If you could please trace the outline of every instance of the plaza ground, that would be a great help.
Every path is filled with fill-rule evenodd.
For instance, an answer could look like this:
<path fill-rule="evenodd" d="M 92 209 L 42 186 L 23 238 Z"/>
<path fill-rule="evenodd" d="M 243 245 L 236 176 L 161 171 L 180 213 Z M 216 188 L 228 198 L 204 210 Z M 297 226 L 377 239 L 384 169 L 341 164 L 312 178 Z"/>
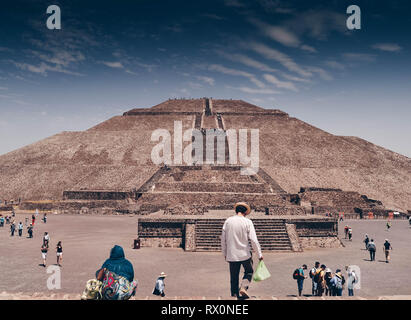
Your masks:
<path fill-rule="evenodd" d="M 95 272 L 109 255 L 111 247 L 115 244 L 121 245 L 125 251 L 126 258 L 132 262 L 139 285 L 136 298 L 151 296 L 155 281 L 160 272 L 166 272 L 168 276 L 166 280 L 166 293 L 168 297 L 177 296 L 181 297 L 200 296 L 229 298 L 229 278 L 228 265 L 224 260 L 220 252 L 201 253 L 189 252 L 174 248 L 142 248 L 138 250 L 131 249 L 133 241 L 136 237 L 137 216 L 98 216 L 58 215 L 50 214 L 46 225 L 40 220 L 41 214 L 36 221 L 33 239 L 28 239 L 25 229 L 22 237 L 10 237 L 9 224 L 0 229 L 0 292 L 32 294 L 80 294 L 84 289 L 86 281 L 94 277 Z M 411 278 L 409 274 L 411 259 L 410 237 L 411 227 L 406 220 L 393 221 L 391 230 L 386 231 L 385 220 L 364 221 L 348 220 L 339 224 L 340 237 L 345 247 L 333 249 L 318 248 L 300 253 L 264 253 L 264 260 L 273 277 L 260 283 L 253 283 L 249 291 L 253 296 L 270 297 L 293 297 L 296 293 L 296 282 L 292 278 L 292 273 L 295 268 L 305 263 L 310 267 L 318 260 L 334 271 L 338 268 L 345 270 L 345 266 L 356 265 L 361 269 L 361 289 L 356 291 L 356 296 L 369 297 L 399 295 L 411 295 Z M 60 239 L 64 249 L 61 289 L 50 291 L 46 288 L 49 275 L 42 264 L 40 249 L 45 230 L 49 232 L 51 239 L 47 265 L 56 264 L 55 246 Z M 368 252 L 364 250 L 363 239 L 366 232 L 377 244 L 376 262 L 370 262 Z M 388 237 L 393 247 L 391 263 L 386 264 L 382 248 L 383 242 Z M 344 239 L 343 228 L 346 223 L 353 228 L 353 238 L 351 242 Z M 311 280 L 307 279 L 304 286 L 304 294 L 311 295 Z M 23 221 L 27 215 L 16 214 L 16 222 Z"/>

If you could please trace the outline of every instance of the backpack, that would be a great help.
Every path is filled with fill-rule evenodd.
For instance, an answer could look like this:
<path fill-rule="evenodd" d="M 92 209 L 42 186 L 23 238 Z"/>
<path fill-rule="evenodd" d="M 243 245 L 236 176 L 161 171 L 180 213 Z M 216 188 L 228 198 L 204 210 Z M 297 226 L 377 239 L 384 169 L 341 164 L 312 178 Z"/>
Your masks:
<path fill-rule="evenodd" d="M 319 282 L 321 270 L 320 271 L 316 271 L 316 272 L 313 279 L 314 279 L 314 281 L 318 283 Z"/>
<path fill-rule="evenodd" d="M 368 249 L 371 251 L 376 251 L 376 248 L 374 243 L 372 243 L 368 245 Z"/>
<path fill-rule="evenodd" d="M 335 287 L 338 289 L 342 289 L 343 287 L 343 279 L 337 276 L 334 277 L 336 278 Z"/>
<path fill-rule="evenodd" d="M 294 280 L 295 279 L 296 280 L 300 278 L 300 273 L 299 269 L 295 269 L 292 276 Z"/>
<path fill-rule="evenodd" d="M 314 277 L 315 269 L 316 268 L 314 268 L 310 270 L 309 275 L 311 279 Z"/>

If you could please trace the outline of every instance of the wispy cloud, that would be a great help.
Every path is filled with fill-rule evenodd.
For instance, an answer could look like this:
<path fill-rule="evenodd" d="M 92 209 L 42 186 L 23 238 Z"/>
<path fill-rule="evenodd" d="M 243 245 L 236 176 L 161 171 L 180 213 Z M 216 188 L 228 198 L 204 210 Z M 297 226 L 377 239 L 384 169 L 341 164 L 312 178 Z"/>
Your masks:
<path fill-rule="evenodd" d="M 266 81 L 270 83 L 275 85 L 276 87 L 290 90 L 297 91 L 299 91 L 298 90 L 294 84 L 294 83 L 286 81 L 282 81 L 273 75 L 269 74 L 264 74 L 263 77 Z"/>
<path fill-rule="evenodd" d="M 278 70 L 271 67 L 266 64 L 260 62 L 243 54 L 229 54 L 221 51 L 217 51 L 218 54 L 231 61 L 238 62 L 249 67 L 251 67 L 261 71 L 268 72 L 277 72 Z"/>
<path fill-rule="evenodd" d="M 263 34 L 276 41 L 286 46 L 291 47 L 297 47 L 300 45 L 300 41 L 296 35 L 288 30 L 280 26 L 273 26 L 258 20 L 254 18 L 250 18 L 249 21 L 260 29 Z"/>
<path fill-rule="evenodd" d="M 215 80 L 213 78 L 205 76 L 197 76 L 196 78 L 199 80 L 204 82 L 210 85 L 210 86 L 214 86 Z"/>
<path fill-rule="evenodd" d="M 323 80 L 325 80 L 329 81 L 333 79 L 333 77 L 330 73 L 323 69 L 319 67 L 310 66 L 306 68 L 308 69 L 307 70 L 313 73 L 317 73 Z"/>
<path fill-rule="evenodd" d="M 239 90 L 246 93 L 253 94 L 280 94 L 281 92 L 272 89 L 266 88 L 264 89 L 252 88 L 244 86 L 240 87 L 233 87 L 227 86 L 227 88 L 232 89 Z"/>
<path fill-rule="evenodd" d="M 20 63 L 15 61 L 11 61 L 16 67 L 22 70 L 25 70 L 34 73 L 40 74 L 46 77 L 48 72 L 56 72 L 61 73 L 78 76 L 84 76 L 84 74 L 68 70 L 63 68 L 59 65 L 52 66 L 42 62 L 38 65 L 31 64 L 27 63 Z"/>
<path fill-rule="evenodd" d="M 251 43 L 249 46 L 252 50 L 258 53 L 267 59 L 276 61 L 278 62 L 290 71 L 294 72 L 304 77 L 308 77 L 312 76 L 312 73 L 307 71 L 302 67 L 297 64 L 294 60 L 285 54 L 277 50 L 260 43 Z"/>
<path fill-rule="evenodd" d="M 100 63 L 107 66 L 111 68 L 114 68 L 123 69 L 124 67 L 122 63 L 118 61 L 108 62 L 110 61 L 101 61 Z"/>
<path fill-rule="evenodd" d="M 383 51 L 392 52 L 397 52 L 402 50 L 402 47 L 397 44 L 393 43 L 378 43 L 380 44 L 375 44 L 371 46 L 374 50 L 375 49 Z"/>
<path fill-rule="evenodd" d="M 331 68 L 338 70 L 344 70 L 345 68 L 345 66 L 341 63 L 334 60 L 327 60 L 326 62 L 325 60 L 325 65 Z"/>
<path fill-rule="evenodd" d="M 300 48 L 305 51 L 313 53 L 316 53 L 317 51 L 314 47 L 307 45 L 303 44 L 305 45 L 301 45 Z"/>
<path fill-rule="evenodd" d="M 264 83 L 257 79 L 253 74 L 240 70 L 225 67 L 225 66 L 220 65 L 216 64 L 213 64 L 209 66 L 209 70 L 219 72 L 225 74 L 236 76 L 246 77 L 258 87 L 260 88 L 264 88 L 265 87 Z"/>

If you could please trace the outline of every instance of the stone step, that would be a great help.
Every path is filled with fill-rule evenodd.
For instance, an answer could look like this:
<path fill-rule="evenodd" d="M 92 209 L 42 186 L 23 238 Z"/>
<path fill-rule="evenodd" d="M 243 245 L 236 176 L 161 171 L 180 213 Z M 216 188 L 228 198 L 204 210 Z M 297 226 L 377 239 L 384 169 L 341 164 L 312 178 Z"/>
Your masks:
<path fill-rule="evenodd" d="M 262 251 L 292 251 L 292 249 L 291 248 L 287 246 L 288 247 L 278 247 L 262 248 Z M 214 247 L 210 247 L 206 246 L 208 247 L 196 247 L 196 251 L 221 251 L 221 248 Z"/>
<path fill-rule="evenodd" d="M 286 234 L 282 235 L 267 235 L 257 236 L 258 240 L 260 241 L 264 240 L 264 241 L 268 240 L 285 239 L 289 239 L 288 235 Z M 221 235 L 206 234 L 196 235 L 196 239 L 208 239 L 221 238 Z"/>

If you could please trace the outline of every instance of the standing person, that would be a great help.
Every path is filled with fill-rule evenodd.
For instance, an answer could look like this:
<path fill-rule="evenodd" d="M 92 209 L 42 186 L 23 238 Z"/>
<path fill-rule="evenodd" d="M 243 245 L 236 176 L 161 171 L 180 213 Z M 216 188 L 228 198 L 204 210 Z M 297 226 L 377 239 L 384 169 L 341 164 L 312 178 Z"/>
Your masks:
<path fill-rule="evenodd" d="M 347 284 L 348 292 L 348 296 L 354 296 L 354 284 L 358 282 L 358 278 L 355 272 L 351 268 L 347 268 L 348 270 L 348 280 L 347 278 L 348 286 Z"/>
<path fill-rule="evenodd" d="M 33 226 L 31 223 L 27 229 L 27 233 L 28 231 L 29 238 L 33 238 Z"/>
<path fill-rule="evenodd" d="M 342 274 L 340 269 L 337 269 L 335 274 L 333 278 L 332 277 L 331 282 L 334 288 L 334 296 L 342 296 L 343 286 L 345 282 L 345 279 L 343 275 Z"/>
<path fill-rule="evenodd" d="M 43 222 L 46 223 L 47 221 L 47 213 L 44 213 L 43 218 Z"/>
<path fill-rule="evenodd" d="M 48 248 L 50 239 L 48 232 L 45 232 L 43 238 L 43 244 L 47 246 Z"/>
<path fill-rule="evenodd" d="M 349 227 L 348 230 L 348 235 L 349 241 L 352 241 L 352 232 L 353 232 L 351 227 Z"/>
<path fill-rule="evenodd" d="M 48 245 L 47 247 L 43 242 L 43 245 L 41 246 L 41 250 L 43 262 L 43 267 L 46 267 L 46 262 L 48 249 Z"/>
<path fill-rule="evenodd" d="M 22 235 L 23 230 L 23 226 L 22 222 L 19 222 L 18 227 L 18 232 L 20 238 Z"/>
<path fill-rule="evenodd" d="M 312 295 L 315 296 L 317 295 L 317 288 L 318 286 L 316 278 L 315 280 L 316 274 L 318 274 L 320 271 L 320 262 L 316 261 L 318 262 L 315 262 L 315 266 L 311 269 L 309 275 L 312 280 Z"/>
<path fill-rule="evenodd" d="M 387 240 L 389 239 L 385 239 L 385 241 L 383 245 L 383 249 L 385 253 L 386 263 L 389 263 L 390 257 L 390 250 L 392 250 L 392 247 L 389 241 Z"/>
<path fill-rule="evenodd" d="M 1 214 L 0 217 L 0 227 L 4 227 L 4 221 L 5 221 L 3 216 Z"/>
<path fill-rule="evenodd" d="M 302 295 L 303 287 L 303 283 L 307 276 L 305 276 L 304 271 L 305 270 L 307 270 L 307 265 L 303 264 L 302 267 L 296 269 L 293 274 L 293 278 L 298 281 L 297 282 L 298 294 L 300 296 Z"/>
<path fill-rule="evenodd" d="M 12 224 L 11 222 L 10 228 L 11 236 L 14 236 L 14 234 L 16 227 L 14 221 Z"/>
<path fill-rule="evenodd" d="M 36 215 L 32 215 L 32 221 L 31 225 L 33 225 L 34 227 L 36 217 L 34 216 Z"/>
<path fill-rule="evenodd" d="M 326 287 L 325 296 L 332 296 L 334 292 L 334 288 L 331 282 L 332 276 L 333 278 L 332 272 L 333 271 L 329 268 L 326 269 L 325 277 Z"/>
<path fill-rule="evenodd" d="M 252 221 L 246 217 L 251 211 L 249 205 L 243 202 L 238 202 L 234 207 L 236 214 L 226 220 L 223 226 L 221 240 L 222 252 L 226 260 L 229 264 L 230 274 L 230 278 L 231 296 L 245 299 L 250 298 L 247 291 L 253 275 L 252 258 L 251 249 L 249 243 L 250 241 L 254 250 L 258 254 L 259 260 L 263 260 L 263 258 L 260 245 L 257 238 L 254 226 Z M 243 276 L 240 288 L 239 287 L 239 276 L 241 265 L 244 269 L 244 276 Z"/>
<path fill-rule="evenodd" d="M 63 256 L 63 252 L 62 245 L 61 241 L 59 241 L 56 247 L 57 263 L 57 265 L 61 267 L 61 264 Z"/>
<path fill-rule="evenodd" d="M 25 217 L 25 225 L 27 228 L 28 224 L 28 217 Z"/>
<path fill-rule="evenodd" d="M 325 273 L 326 266 L 323 264 L 322 263 L 320 270 L 320 272 L 316 275 L 317 277 L 317 296 L 322 296 L 323 292 L 324 293 L 326 286 L 325 275 L 326 271 Z"/>
<path fill-rule="evenodd" d="M 163 297 L 165 296 L 165 285 L 164 281 L 166 276 L 168 276 L 163 272 L 161 272 L 161 273 L 157 279 L 155 285 L 155 287 L 152 293 L 155 295 L 157 295 Z"/>
<path fill-rule="evenodd" d="M 372 238 L 368 244 L 367 249 L 369 251 L 370 255 L 370 261 L 375 261 L 376 246 L 373 239 Z"/>
<path fill-rule="evenodd" d="M 391 222 L 388 220 L 386 224 L 387 230 L 388 232 L 391 227 Z"/>
<path fill-rule="evenodd" d="M 369 236 L 368 238 L 368 233 L 367 235 L 366 233 L 365 238 L 363 242 L 365 243 L 365 248 L 367 251 L 368 245 L 368 244 L 370 241 Z"/>

